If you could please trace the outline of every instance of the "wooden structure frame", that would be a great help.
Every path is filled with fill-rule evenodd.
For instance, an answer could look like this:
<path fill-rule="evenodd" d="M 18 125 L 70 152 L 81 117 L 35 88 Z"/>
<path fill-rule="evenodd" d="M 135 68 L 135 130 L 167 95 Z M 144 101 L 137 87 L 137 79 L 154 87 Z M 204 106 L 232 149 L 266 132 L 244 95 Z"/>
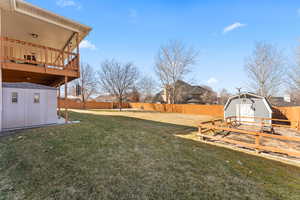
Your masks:
<path fill-rule="evenodd" d="M 92 28 L 33 5 L 25 1 L 17 0 L 4 0 L 0 4 L 0 71 L 2 75 L 2 82 L 27 82 L 39 84 L 58 88 L 58 98 L 60 98 L 60 86 L 64 85 L 65 91 L 63 91 L 67 100 L 68 82 L 80 77 L 80 50 L 79 45 L 89 33 Z M 68 106 L 66 103 L 65 108 L 65 114 L 66 122 L 68 122 Z M 0 131 L 2 126 L 2 121 L 0 118 Z M 59 103 L 58 110 L 61 110 Z"/>
<path fill-rule="evenodd" d="M 0 37 L 1 43 L 1 48 L 0 59 L 2 63 L 2 67 L 4 75 L 3 81 L 9 82 L 13 82 L 28 81 L 29 77 L 32 82 L 48 85 L 55 87 L 64 82 L 64 76 L 70 77 L 70 81 L 79 77 L 80 77 L 79 62 L 79 48 L 77 48 L 76 52 L 66 51 L 56 49 L 31 43 L 10 38 L 6 37 Z M 10 76 L 10 71 L 14 71 L 14 77 Z M 30 77 L 29 73 L 34 73 L 36 76 Z M 28 80 L 21 80 L 25 77 Z"/>
<path fill-rule="evenodd" d="M 67 90 L 68 92 L 67 84 L 68 82 L 80 77 L 79 56 L 80 58 L 78 33 L 75 34 L 77 43 L 75 52 L 70 51 L 68 42 L 66 45 L 67 51 L 63 50 L 60 50 L 44 46 L 5 37 L 0 37 L 1 44 L 0 47 L 0 60 L 2 64 L 3 82 L 30 82 L 47 85 L 60 88 L 61 83 L 65 85 L 65 99 L 67 99 Z M 65 110 L 65 116 L 66 124 L 68 121 L 68 108 L 66 105 Z M 58 97 L 60 99 L 60 91 Z"/>
<path fill-rule="evenodd" d="M 292 151 L 277 147 L 262 145 L 261 142 L 264 137 L 269 138 L 281 140 L 291 142 L 300 142 L 300 137 L 283 136 L 279 135 L 272 134 L 256 131 L 250 131 L 238 128 L 237 125 L 237 121 L 231 119 L 236 119 L 236 116 L 234 116 L 225 119 L 225 120 L 221 119 L 208 121 L 200 123 L 198 130 L 198 135 L 201 139 L 205 140 L 206 138 L 214 140 L 221 141 L 243 147 L 254 149 L 259 153 L 261 151 L 266 151 L 278 153 L 286 154 L 290 156 L 300 157 L 300 151 Z M 253 144 L 223 137 L 216 137 L 215 133 L 220 132 L 226 132 L 231 133 L 229 132 L 253 136 L 255 140 Z M 288 120 L 277 119 L 265 118 L 259 118 L 262 122 L 266 120 L 272 120 L 272 122 L 285 122 L 292 124 L 292 122 Z M 299 128 L 299 126 L 295 127 L 290 125 L 274 124 L 272 123 L 271 126 L 281 127 L 288 128 L 286 127 L 293 128 Z M 209 132 L 213 132 L 213 135 L 205 134 Z M 243 123 L 248 121 L 239 121 L 238 123 Z M 265 124 L 261 123 L 257 123 L 256 127 L 258 124 L 263 125 Z M 250 118 L 248 117 L 240 117 L 243 118 Z M 246 125 L 249 126 L 255 126 L 255 125 Z"/>

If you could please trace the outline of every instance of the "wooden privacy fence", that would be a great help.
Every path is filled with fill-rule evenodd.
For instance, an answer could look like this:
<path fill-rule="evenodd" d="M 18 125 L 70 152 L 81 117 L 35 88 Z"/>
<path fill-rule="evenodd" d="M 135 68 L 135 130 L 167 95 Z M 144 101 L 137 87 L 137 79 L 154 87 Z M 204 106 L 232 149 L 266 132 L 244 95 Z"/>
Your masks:
<path fill-rule="evenodd" d="M 130 103 L 130 107 L 133 108 L 145 110 L 150 111 L 166 112 L 170 112 L 186 114 L 190 114 L 207 115 L 218 117 L 223 117 L 224 113 L 223 108 L 224 110 L 224 105 L 207 105 L 177 104 L 164 104 L 144 103 Z"/>
<path fill-rule="evenodd" d="M 293 121 L 300 121 L 300 106 L 292 106 L 290 107 L 273 107 L 273 116 L 276 118 L 281 117 L 279 118 L 284 117 L 286 119 Z"/>
<path fill-rule="evenodd" d="M 186 114 L 204 115 L 208 115 L 218 117 L 224 117 L 224 105 L 203 105 L 181 104 L 166 104 L 144 103 L 123 103 L 122 108 L 131 108 L 140 109 L 148 111 L 166 112 L 170 112 Z M 273 107 L 273 114 L 274 118 L 277 118 L 278 123 L 280 119 L 288 120 L 292 126 L 299 126 L 300 116 L 300 107 L 295 107 Z M 77 102 L 73 100 L 68 100 L 69 108 L 74 109 L 107 109 L 118 108 L 118 103 L 114 102 L 115 103 L 109 102 L 86 102 L 85 105 L 81 102 Z M 65 103 L 63 99 L 59 100 L 61 108 L 64 108 Z"/>
<path fill-rule="evenodd" d="M 270 118 L 254 117 L 236 116 L 232 116 L 230 117 L 226 117 L 224 121 L 228 124 L 234 125 L 232 124 L 243 124 L 244 126 L 247 125 L 261 126 L 263 128 L 264 126 L 277 127 L 293 128 L 299 130 L 300 130 L 300 121 L 298 120 L 296 121 L 284 119 Z"/>
<path fill-rule="evenodd" d="M 300 157 L 300 150 L 296 148 L 299 147 L 300 141 L 300 137 L 285 136 L 267 133 L 265 133 L 262 128 L 261 131 L 251 131 L 240 128 L 237 126 L 246 122 L 246 124 L 250 121 L 239 121 L 237 124 L 237 120 L 232 120 L 229 118 L 225 120 L 222 119 L 209 121 L 200 123 L 198 131 L 198 135 L 202 140 L 208 139 L 220 141 L 236 145 L 240 147 L 244 147 L 254 149 L 258 152 L 262 151 L 266 151 L 279 153 L 286 154 L 290 156 Z M 285 148 L 279 147 L 282 145 L 278 145 L 272 146 L 267 144 L 263 144 L 263 141 L 266 141 L 266 139 L 278 140 L 279 141 L 284 141 L 285 146 L 289 148 Z M 244 135 L 247 137 L 247 141 L 249 140 L 249 137 L 255 140 L 251 142 L 247 142 L 240 138 L 230 138 L 229 136 L 231 133 L 240 135 Z M 283 121 L 280 119 L 269 119 L 261 119 L 261 121 L 267 120 L 278 121 Z M 277 123 L 276 127 L 287 127 Z M 292 147 L 291 143 L 298 143 Z M 288 119 L 284 121 L 291 123 Z M 274 124 L 270 125 L 273 126 Z"/>
<path fill-rule="evenodd" d="M 63 108 L 65 108 L 67 103 L 69 109 L 114 109 L 119 108 L 119 104 L 115 102 L 99 102 L 89 101 L 84 103 L 82 102 L 78 102 L 73 100 L 67 99 L 69 100 L 59 99 L 58 100 L 58 107 Z M 129 108 L 129 104 L 127 103 L 122 103 L 122 108 Z"/>

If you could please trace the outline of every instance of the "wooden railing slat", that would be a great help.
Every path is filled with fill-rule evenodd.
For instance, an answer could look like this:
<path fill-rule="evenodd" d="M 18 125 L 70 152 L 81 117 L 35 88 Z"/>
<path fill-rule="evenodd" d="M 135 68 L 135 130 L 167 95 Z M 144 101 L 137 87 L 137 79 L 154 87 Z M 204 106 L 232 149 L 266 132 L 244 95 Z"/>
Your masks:
<path fill-rule="evenodd" d="M 296 151 L 292 151 L 276 147 L 263 145 L 260 143 L 263 137 L 264 137 L 281 140 L 292 142 L 300 142 L 300 137 L 285 136 L 279 135 L 269 134 L 261 132 L 245 130 L 236 128 L 231 128 L 234 122 L 241 122 L 238 120 L 231 120 L 234 118 L 236 119 L 236 117 L 229 117 L 223 121 L 224 123 L 220 125 L 215 125 L 215 120 L 207 121 L 201 123 L 200 122 L 198 135 L 202 138 L 210 138 L 210 139 L 223 141 L 241 146 L 246 147 L 252 148 L 258 151 L 262 150 L 274 152 L 287 154 L 291 156 L 299 156 L 300 158 L 300 151 L 294 150 Z M 203 130 L 224 131 L 226 131 L 235 133 L 239 133 L 254 136 L 254 144 L 248 143 L 243 142 L 223 137 L 219 137 L 208 135 L 202 134 L 207 131 Z M 265 126 L 264 121 L 262 121 L 260 125 Z M 247 126 L 252 126 L 253 128 L 253 125 L 249 125 Z M 272 119 L 266 119 L 269 120 L 274 120 Z M 283 125 L 279 125 L 277 126 L 281 126 Z"/>
<path fill-rule="evenodd" d="M 4 49 L 4 51 L 0 53 L 1 59 L 5 58 L 5 60 L 10 61 L 14 60 L 15 61 L 22 62 L 35 65 L 43 65 L 46 69 L 48 66 L 52 66 L 60 68 L 63 70 L 79 71 L 79 65 L 77 65 L 77 61 L 79 57 L 79 55 L 75 53 L 52 48 L 19 40 L 13 39 L 6 37 L 0 37 L 1 42 L 2 40 L 2 45 L 1 49 Z M 69 62 L 69 56 L 75 57 Z"/>

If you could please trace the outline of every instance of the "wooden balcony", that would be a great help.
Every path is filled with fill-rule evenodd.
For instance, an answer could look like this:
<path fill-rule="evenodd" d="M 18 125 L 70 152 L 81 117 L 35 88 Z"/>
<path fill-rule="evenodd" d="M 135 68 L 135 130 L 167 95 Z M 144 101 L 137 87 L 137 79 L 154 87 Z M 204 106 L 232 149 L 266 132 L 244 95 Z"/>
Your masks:
<path fill-rule="evenodd" d="M 65 77 L 67 76 L 69 81 L 80 77 L 79 62 L 79 51 L 75 52 L 70 51 L 70 46 L 71 45 L 67 44 L 64 49 L 68 49 L 65 51 L 27 42 L 9 38 L 5 37 L 0 37 L 0 47 L 1 45 L 0 59 L 2 66 L 2 80 L 6 82 L 30 82 L 47 85 L 53 86 L 57 86 L 65 81 Z"/>

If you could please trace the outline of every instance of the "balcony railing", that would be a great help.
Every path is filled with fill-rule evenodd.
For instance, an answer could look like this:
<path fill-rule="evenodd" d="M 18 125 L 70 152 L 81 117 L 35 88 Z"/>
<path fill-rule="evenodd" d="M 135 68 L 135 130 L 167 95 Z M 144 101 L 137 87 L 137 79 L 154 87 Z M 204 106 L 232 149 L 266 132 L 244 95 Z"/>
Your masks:
<path fill-rule="evenodd" d="M 1 61 L 7 63 L 7 62 L 11 63 L 31 65 L 38 66 L 50 69 L 77 71 L 79 72 L 79 56 L 77 53 L 65 51 L 48 47 L 27 42 L 9 38 L 5 37 L 0 37 L 1 51 L 0 57 Z"/>

